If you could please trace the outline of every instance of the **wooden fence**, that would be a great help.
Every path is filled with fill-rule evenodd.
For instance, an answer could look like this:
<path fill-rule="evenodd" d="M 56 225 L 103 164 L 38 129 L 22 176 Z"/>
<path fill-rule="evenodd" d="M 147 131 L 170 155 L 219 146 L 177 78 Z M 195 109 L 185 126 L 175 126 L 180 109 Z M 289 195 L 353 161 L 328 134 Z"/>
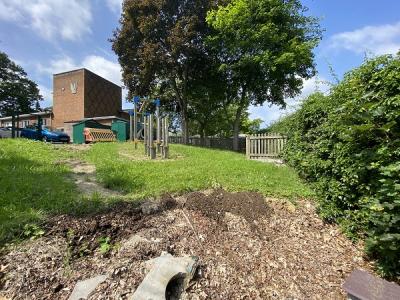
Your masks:
<path fill-rule="evenodd" d="M 282 151 L 286 143 L 287 139 L 286 137 L 278 134 L 270 133 L 265 134 L 251 135 L 246 137 L 246 154 L 247 158 L 252 159 L 275 158 L 279 157 L 279 155 Z"/>
<path fill-rule="evenodd" d="M 188 145 L 210 148 L 228 150 L 233 150 L 233 138 L 206 137 L 202 139 L 199 137 L 190 137 Z M 239 152 L 245 153 L 246 149 L 246 140 L 243 136 L 243 138 L 239 138 Z M 180 136 L 170 136 L 169 141 L 174 144 L 183 144 L 183 138 Z"/>

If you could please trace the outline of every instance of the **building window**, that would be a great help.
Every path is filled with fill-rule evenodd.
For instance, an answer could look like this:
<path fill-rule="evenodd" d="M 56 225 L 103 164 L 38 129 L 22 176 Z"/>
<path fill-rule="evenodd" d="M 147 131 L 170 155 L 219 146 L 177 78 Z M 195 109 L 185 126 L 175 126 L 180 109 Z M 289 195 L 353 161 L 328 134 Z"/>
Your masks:
<path fill-rule="evenodd" d="M 43 120 L 43 125 L 46 126 L 47 124 L 47 119 L 45 117 Z"/>
<path fill-rule="evenodd" d="M 25 128 L 29 126 L 29 120 L 25 120 L 24 122 L 23 120 L 23 127 Z"/>

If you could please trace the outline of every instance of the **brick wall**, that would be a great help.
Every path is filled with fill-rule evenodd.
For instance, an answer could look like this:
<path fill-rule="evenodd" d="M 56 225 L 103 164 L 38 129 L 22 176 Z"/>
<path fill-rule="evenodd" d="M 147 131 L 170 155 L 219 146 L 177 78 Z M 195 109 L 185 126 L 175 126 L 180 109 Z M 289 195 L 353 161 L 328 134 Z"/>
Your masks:
<path fill-rule="evenodd" d="M 79 120 L 84 119 L 84 92 L 85 88 L 84 79 L 84 69 L 78 70 L 54 75 L 53 80 L 53 113 L 54 115 L 53 128 L 63 128 L 66 121 Z"/>
<path fill-rule="evenodd" d="M 122 91 L 121 87 L 95 74 L 91 71 L 85 70 L 85 93 L 84 118 L 90 118 L 108 116 L 118 116 L 122 108 Z"/>
<path fill-rule="evenodd" d="M 54 75 L 53 82 L 53 111 L 54 115 L 53 128 L 64 128 L 64 122 L 77 121 L 86 118 L 90 118 L 108 116 L 118 116 L 122 108 L 122 89 L 118 86 L 86 69 L 82 69 Z"/>

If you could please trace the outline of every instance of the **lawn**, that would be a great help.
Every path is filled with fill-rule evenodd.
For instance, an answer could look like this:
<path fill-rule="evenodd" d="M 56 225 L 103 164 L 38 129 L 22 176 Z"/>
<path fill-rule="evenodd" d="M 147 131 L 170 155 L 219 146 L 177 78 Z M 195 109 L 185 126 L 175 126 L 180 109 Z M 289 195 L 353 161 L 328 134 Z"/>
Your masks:
<path fill-rule="evenodd" d="M 166 192 L 186 192 L 200 190 L 215 187 L 221 187 L 230 191 L 257 191 L 269 196 L 289 198 L 308 197 L 312 194 L 307 187 L 303 185 L 295 173 L 288 167 L 247 160 L 244 155 L 228 151 L 215 150 L 179 145 L 171 145 L 171 160 L 165 161 L 137 160 L 143 156 L 143 147 L 135 150 L 132 144 L 96 144 L 84 155 L 84 159 L 96 165 L 97 171 L 97 179 L 108 188 L 119 190 L 128 193 L 134 199 L 141 199 L 159 195 Z"/>
<path fill-rule="evenodd" d="M 246 160 L 244 155 L 226 151 L 212 150 L 171 144 L 171 159 L 166 161 L 155 161 L 145 160 L 142 147 L 135 150 L 132 144 L 126 143 L 95 144 L 87 151 L 69 151 L 63 147 L 25 140 L 5 140 L 0 140 L 0 244 L 15 238 L 23 238 L 30 227 L 43 221 L 49 216 L 62 213 L 75 214 L 90 214 L 106 207 L 109 199 L 103 199 L 96 194 L 91 197 L 81 196 L 71 178 L 71 171 L 68 166 L 59 162 L 68 159 L 78 159 L 94 164 L 97 169 L 97 180 L 107 188 L 118 190 L 126 194 L 124 200 L 134 200 L 155 197 L 167 192 L 180 193 L 218 187 L 222 187 L 230 191 L 258 191 L 267 196 L 292 199 L 312 196 L 310 189 L 302 183 L 293 170 L 287 167 Z"/>

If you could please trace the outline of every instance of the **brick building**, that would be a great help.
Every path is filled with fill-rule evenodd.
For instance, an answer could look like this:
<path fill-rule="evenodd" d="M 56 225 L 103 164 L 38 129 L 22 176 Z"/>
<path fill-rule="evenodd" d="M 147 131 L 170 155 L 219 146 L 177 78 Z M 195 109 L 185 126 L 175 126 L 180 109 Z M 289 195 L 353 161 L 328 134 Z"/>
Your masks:
<path fill-rule="evenodd" d="M 95 119 L 106 125 L 110 125 L 113 120 L 118 118 L 129 119 L 128 113 L 122 111 L 122 91 L 121 87 L 84 68 L 53 75 L 53 106 L 52 111 L 20 115 L 18 116 L 20 129 L 35 124 L 39 115 L 43 118 L 44 125 L 56 130 L 61 130 L 66 132 L 72 136 L 72 125 L 84 119 Z M 11 126 L 11 117 L 0 118 L 0 127 Z"/>

